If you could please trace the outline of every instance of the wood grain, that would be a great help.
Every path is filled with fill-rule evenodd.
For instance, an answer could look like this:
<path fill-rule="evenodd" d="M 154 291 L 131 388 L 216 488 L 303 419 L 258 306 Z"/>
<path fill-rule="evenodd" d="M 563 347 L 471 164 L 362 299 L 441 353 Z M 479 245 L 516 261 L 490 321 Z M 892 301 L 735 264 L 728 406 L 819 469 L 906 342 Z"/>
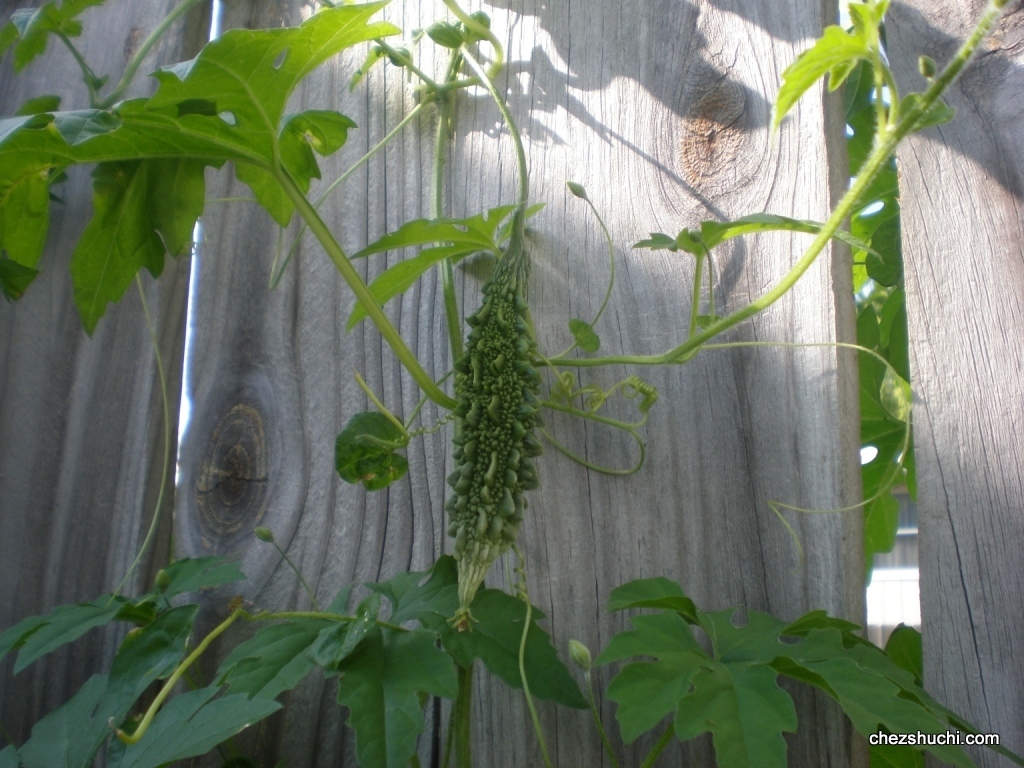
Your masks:
<path fill-rule="evenodd" d="M 114 589 L 134 559 L 154 513 L 164 458 L 163 408 L 153 350 L 135 285 L 120 305 L 110 307 L 91 338 L 85 335 L 73 304 L 67 264 L 79 235 L 91 215 L 89 170 L 77 168 L 56 192 L 68 203 L 53 205 L 51 231 L 38 278 L 18 304 L 0 304 L 0 629 L 59 604 L 89 600 Z M 71 696 L 90 675 L 107 667 L 123 631 L 92 632 L 70 649 L 53 655 L 13 678 L 13 657 L 0 664 L 0 715 L 4 736 L 23 743 L 35 721 Z M 83 15 L 85 32 L 77 44 L 96 72 L 111 73 L 115 82 L 140 41 L 177 1 L 144 2 L 112 1 Z M 168 261 L 159 284 L 146 275 L 144 281 L 168 375 L 174 451 L 188 277 L 188 260 Z M 10 115 L 28 98 L 49 92 L 63 96 L 63 109 L 88 107 L 79 69 L 69 54 L 52 41 L 48 53 L 15 77 L 8 56 L 1 73 L 0 113 Z M 176 25 L 147 58 L 142 70 L 186 58 L 198 48 L 209 22 L 201 8 Z M 129 595 L 150 584 L 155 571 L 167 558 L 173 497 L 173 476 L 162 509 L 161 531 L 147 557 L 125 588 Z M 24 3 L 5 3 L 0 22 L 5 23 L 10 11 Z M 147 92 L 148 83 L 135 85 L 129 95 Z"/>
<path fill-rule="evenodd" d="M 727 218 L 757 211 L 824 219 L 833 196 L 844 187 L 842 150 L 822 139 L 824 131 L 841 146 L 841 114 L 811 94 L 774 140 L 768 136 L 770 105 L 782 70 L 829 19 L 824 3 L 571 2 L 516 2 L 485 5 L 510 57 L 500 82 L 527 141 L 533 198 L 548 205 L 532 222 L 531 302 L 542 348 L 552 353 L 567 345 L 566 321 L 594 315 L 609 277 L 603 242 L 595 222 L 563 186 L 568 179 L 583 183 L 614 232 L 619 271 L 610 309 L 597 328 L 606 352 L 657 353 L 684 339 L 693 261 L 629 248 L 652 229 L 673 232 L 704 217 Z M 859 493 L 854 361 L 829 349 L 705 351 L 685 368 L 587 372 L 581 380 L 609 386 L 626 373 L 640 373 L 662 392 L 648 428 L 648 465 L 629 479 L 589 472 L 550 449 L 540 465 L 542 491 L 534 494 L 522 541 L 528 559 L 532 599 L 543 609 L 560 652 L 576 637 L 597 652 L 626 621 L 602 611 L 612 588 L 632 578 L 667 574 L 709 609 L 739 605 L 791 617 L 816 607 L 860 621 L 863 613 L 860 515 L 788 515 L 808 555 L 801 568 L 792 539 L 765 505 L 772 499 L 825 510 L 853 502 Z M 385 491 L 370 494 L 339 482 L 333 471 L 333 440 L 349 416 L 370 406 L 352 381 L 357 371 L 396 413 L 410 413 L 420 394 L 368 325 L 343 333 L 353 299 L 308 234 L 276 292 L 265 289 L 277 241 L 274 224 L 252 204 L 209 205 L 195 303 L 192 418 L 183 446 L 175 536 L 178 554 L 235 553 L 251 578 L 245 596 L 263 608 L 304 607 L 309 603 L 278 554 L 250 536 L 254 525 L 268 525 L 326 602 L 345 583 L 384 579 L 408 569 L 424 569 L 445 550 L 444 479 L 451 466 L 445 429 L 411 444 L 409 475 Z M 326 206 L 328 221 L 349 253 L 428 210 L 432 122 L 426 117 L 353 176 Z M 515 158 L 494 106 L 481 91 L 461 98 L 445 193 L 447 210 L 459 217 L 515 199 Z M 411 109 L 410 87 L 395 70 L 378 67 L 353 95 L 346 88 L 360 51 L 329 64 L 301 89 L 290 108 L 338 108 L 360 124 L 338 156 L 323 164 L 328 180 L 370 148 Z M 849 338 L 853 328 L 847 256 L 824 257 L 791 295 L 728 339 L 815 342 Z M 341 728 L 334 684 L 311 678 L 289 697 L 289 710 L 249 738 L 267 765 L 285 756 L 292 766 L 355 764 L 351 732 Z M 475 708 L 477 761 L 486 766 L 536 765 L 541 761 L 520 695 L 480 673 Z M 766 291 L 799 255 L 803 236 L 764 236 L 722 249 L 714 272 L 717 312 L 735 309 Z M 439 281 L 431 275 L 386 308 L 427 369 L 439 377 L 449 368 Z M 800 694 L 801 734 L 791 741 L 793 766 L 859 765 L 861 747 L 831 704 Z M 605 765 L 588 714 L 541 705 L 541 717 L 557 764 Z M 628 440 L 567 419 L 547 418 L 556 437 L 592 462 L 627 467 L 635 458 Z M 299 2 L 234 2 L 224 28 L 294 23 L 303 13 Z M 440 2 L 389 5 L 385 16 L 407 30 L 422 27 L 443 14 Z M 487 264 L 476 261 L 458 271 L 459 298 L 465 308 L 476 307 Z M 424 765 L 437 765 L 446 707 L 433 707 L 419 754 Z M 710 764 L 710 741 L 669 748 L 665 763 Z M 213 181 L 220 196 L 248 196 L 248 190 L 225 173 Z M 392 254 L 358 265 L 368 280 L 406 254 Z M 627 764 L 638 764 L 651 739 L 627 748 Z M 228 592 L 210 598 L 210 620 L 224 610 Z M 209 513 L 211 490 L 220 495 L 221 513 Z M 630 416 L 630 404 L 615 403 L 610 412 Z M 428 405 L 425 425 L 441 415 Z"/>
<path fill-rule="evenodd" d="M 957 110 L 955 121 L 912 137 L 899 154 L 904 253 L 912 375 L 920 537 L 921 596 L 926 687 L 935 697 L 986 732 L 998 732 L 1004 747 L 1024 753 L 1024 658 L 1019 651 L 1020 617 L 1024 612 L 1024 516 L 1024 410 L 1024 361 L 1020 341 L 1024 320 L 1024 142 L 1019 126 L 1024 115 L 1024 12 L 1018 3 L 973 65 L 949 91 L 947 102 Z M 922 88 L 915 66 L 918 55 L 926 54 L 943 64 L 972 26 L 984 3 L 913 2 L 896 3 L 888 27 L 893 67 L 903 90 Z M 971 752 L 981 767 L 1009 764 L 991 752 Z"/>

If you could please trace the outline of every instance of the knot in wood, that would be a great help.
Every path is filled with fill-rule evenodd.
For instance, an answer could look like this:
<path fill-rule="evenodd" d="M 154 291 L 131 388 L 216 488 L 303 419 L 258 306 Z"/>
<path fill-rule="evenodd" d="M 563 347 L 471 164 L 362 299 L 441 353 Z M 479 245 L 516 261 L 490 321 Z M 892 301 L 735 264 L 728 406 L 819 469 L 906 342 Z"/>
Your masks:
<path fill-rule="evenodd" d="M 681 161 L 686 179 L 694 188 L 719 194 L 728 191 L 742 181 L 743 174 L 736 172 L 745 166 L 742 150 L 745 142 L 744 131 L 745 95 L 741 87 L 722 75 L 708 88 L 698 92 L 690 103 L 684 123 L 681 145 Z"/>
<path fill-rule="evenodd" d="M 214 429 L 199 470 L 196 486 L 199 524 L 205 535 L 215 540 L 222 540 L 233 537 L 241 532 L 247 533 L 259 523 L 265 511 L 267 495 L 268 457 L 263 418 L 257 409 L 247 404 L 235 404 L 222 418 Z"/>

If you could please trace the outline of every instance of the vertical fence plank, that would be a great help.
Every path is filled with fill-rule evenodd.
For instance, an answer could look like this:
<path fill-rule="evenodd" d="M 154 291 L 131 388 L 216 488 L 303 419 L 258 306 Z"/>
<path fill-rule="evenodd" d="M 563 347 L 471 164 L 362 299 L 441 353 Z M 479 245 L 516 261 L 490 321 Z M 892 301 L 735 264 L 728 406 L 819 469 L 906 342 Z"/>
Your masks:
<path fill-rule="evenodd" d="M 900 151 L 903 241 L 912 381 L 915 393 L 913 411 L 919 511 L 922 624 L 926 686 L 935 697 L 985 731 L 999 733 L 1003 746 L 1024 753 L 1024 659 L 1019 650 L 1020 617 L 1024 612 L 1024 516 L 1024 433 L 1021 335 L 1024 324 L 1024 236 L 1024 143 L 1020 128 L 1024 110 L 1024 8 L 1011 9 L 981 55 L 946 95 L 957 114 L 952 123 L 915 134 Z M 894 5 L 888 29 L 894 69 L 903 90 L 922 88 L 915 62 L 922 53 L 944 64 L 981 12 L 984 2 L 925 2 L 909 0 Z M 1003 766 L 1006 760 L 981 749 L 971 751 L 980 766 Z"/>
<path fill-rule="evenodd" d="M 111 307 L 91 338 L 85 336 L 73 304 L 67 265 L 75 242 L 91 212 L 89 171 L 77 168 L 56 192 L 68 203 L 53 205 L 53 225 L 38 278 L 18 304 L 0 303 L 0 629 L 59 604 L 91 599 L 114 588 L 131 564 L 145 535 L 156 505 L 164 457 L 163 408 L 152 345 L 134 285 L 120 306 Z M 108 663 L 120 635 L 92 633 L 69 650 L 58 652 L 15 677 L 12 657 L 0 664 L 0 721 L 4 736 L 23 743 L 34 722 L 68 698 L 88 676 Z M 76 43 L 96 72 L 117 76 L 148 32 L 178 1 L 143 2 L 112 1 L 83 15 L 85 33 Z M 168 376 L 172 425 L 172 472 L 180 382 L 188 260 L 168 263 L 159 285 L 144 279 Z M 66 50 L 50 51 L 16 77 L 7 56 L 0 71 L 0 114 L 11 115 L 27 98 L 51 92 L 63 96 L 63 109 L 88 107 L 78 68 Z M 201 7 L 177 24 L 148 56 L 144 67 L 177 61 L 197 51 L 208 23 Z M 148 584 L 167 553 L 173 495 L 173 475 L 165 494 L 159 538 L 125 590 Z M 0 24 L 22 3 L 8 2 L 0 14 Z M 143 82 L 132 93 L 144 92 L 149 86 Z"/>

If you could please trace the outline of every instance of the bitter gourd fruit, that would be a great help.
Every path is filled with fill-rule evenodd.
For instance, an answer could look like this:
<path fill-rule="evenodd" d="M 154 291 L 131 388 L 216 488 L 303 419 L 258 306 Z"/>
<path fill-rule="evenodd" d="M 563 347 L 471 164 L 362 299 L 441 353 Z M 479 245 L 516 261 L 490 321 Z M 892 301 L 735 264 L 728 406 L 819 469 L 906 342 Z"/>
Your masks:
<path fill-rule="evenodd" d="M 538 397 L 540 378 L 531 361 L 536 344 L 532 337 L 524 291 L 529 269 L 529 259 L 518 231 L 499 259 L 491 279 L 484 285 L 482 306 L 466 320 L 471 327 L 464 355 L 455 364 L 455 386 L 458 399 L 454 457 L 456 468 L 447 480 L 454 490 L 445 507 L 451 521 L 447 532 L 455 539 L 454 556 L 458 563 L 459 607 L 452 621 L 460 632 L 470 627 L 470 604 L 494 561 L 515 543 L 527 504 L 523 492 L 539 487 L 536 470 L 531 460 L 542 452 L 533 430 L 539 426 Z"/>

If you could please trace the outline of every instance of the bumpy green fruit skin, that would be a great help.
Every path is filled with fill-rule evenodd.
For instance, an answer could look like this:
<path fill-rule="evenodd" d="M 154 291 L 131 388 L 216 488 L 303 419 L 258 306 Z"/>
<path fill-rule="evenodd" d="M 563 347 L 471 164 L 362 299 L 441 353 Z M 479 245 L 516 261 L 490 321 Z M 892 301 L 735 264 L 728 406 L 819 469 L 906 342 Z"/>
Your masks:
<path fill-rule="evenodd" d="M 528 257 L 516 237 L 499 260 L 493 275 L 483 288 L 484 298 L 480 309 L 466 320 L 471 327 L 465 354 L 455 364 L 458 401 L 454 458 L 457 470 L 447 478 L 454 491 L 445 508 L 452 520 L 448 531 L 455 538 L 454 555 L 458 563 L 460 606 L 452 622 L 461 631 L 470 627 L 469 607 L 493 562 L 516 541 L 527 505 L 523 492 L 537 487 L 537 475 L 530 458 L 540 454 L 540 445 L 532 433 L 540 422 L 538 414 L 540 377 L 530 360 L 536 346 L 530 334 L 524 291 L 528 270 Z"/>

